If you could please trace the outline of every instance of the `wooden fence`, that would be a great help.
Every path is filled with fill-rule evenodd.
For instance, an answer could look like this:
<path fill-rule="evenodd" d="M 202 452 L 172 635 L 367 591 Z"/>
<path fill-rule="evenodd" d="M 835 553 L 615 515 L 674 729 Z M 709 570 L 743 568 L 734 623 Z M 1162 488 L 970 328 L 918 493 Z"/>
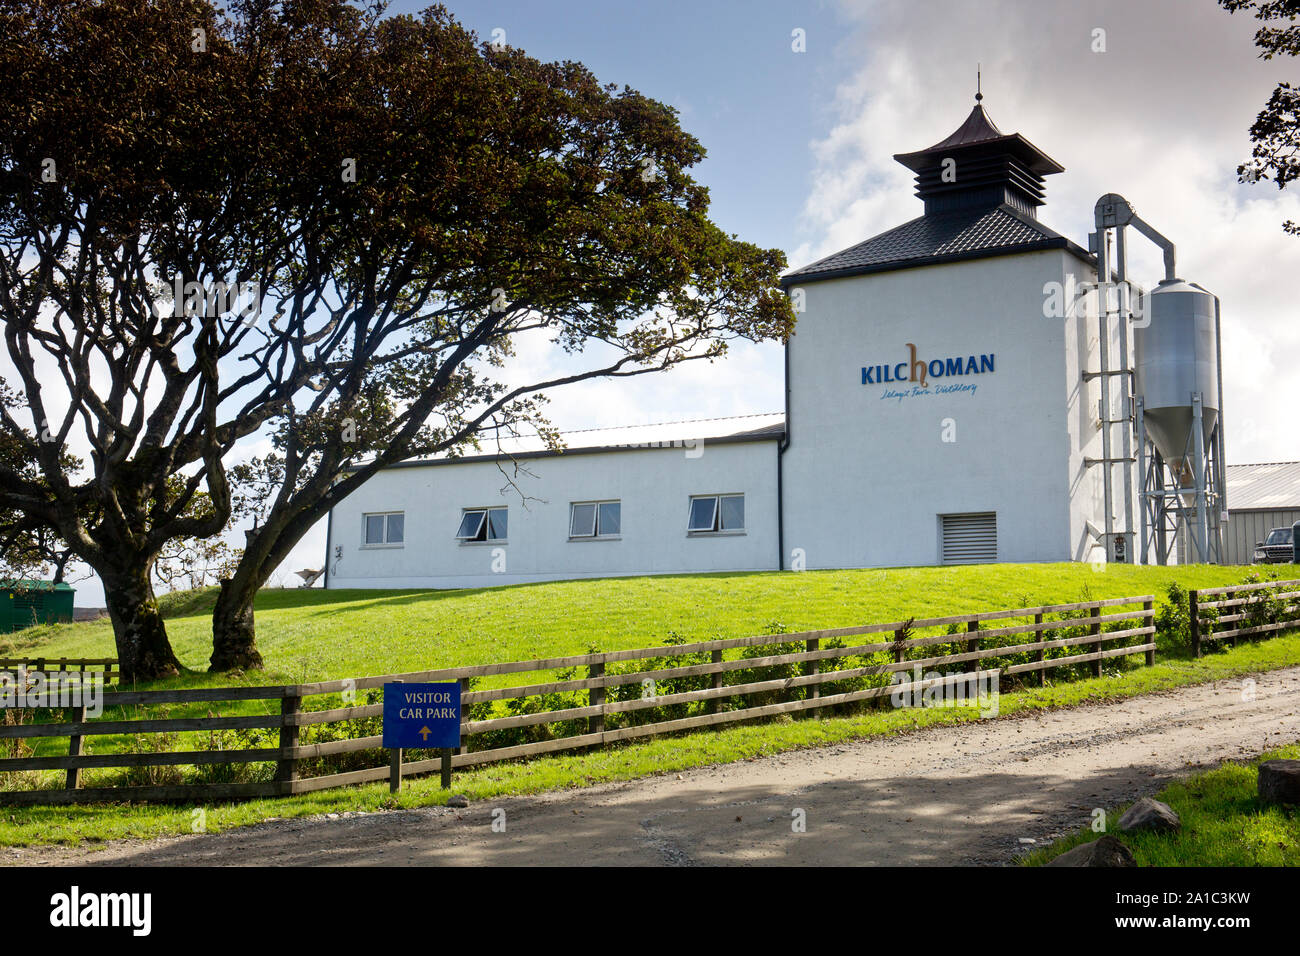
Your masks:
<path fill-rule="evenodd" d="M 114 658 L 55 658 L 38 657 L 34 658 L 0 658 L 0 673 L 22 671 L 29 673 L 53 673 L 78 674 L 82 680 L 88 677 L 101 679 L 104 683 L 110 683 L 118 666 L 118 660 Z"/>
<path fill-rule="evenodd" d="M 452 767 L 461 768 L 789 714 L 808 713 L 969 681 L 997 681 L 1013 675 L 1037 676 L 1040 684 L 1049 669 L 1085 665 L 1098 676 L 1105 660 L 1141 654 L 1149 666 L 1155 656 L 1153 596 L 1128 597 L 794 633 L 784 633 L 285 686 L 111 692 L 103 694 L 106 717 L 87 720 L 83 709 L 64 722 L 0 726 L 0 745 L 40 738 L 69 739 L 67 754 L 0 758 L 0 772 L 67 770 L 64 789 L 2 790 L 0 804 L 37 804 L 113 801 L 206 801 L 293 794 L 389 779 L 393 772 L 379 734 L 308 743 L 299 740 L 305 728 L 351 720 L 370 721 L 382 717 L 382 702 L 349 703 L 359 692 L 374 691 L 391 682 L 460 681 L 462 685 L 462 747 L 451 756 Z M 91 768 L 267 763 L 275 764 L 274 779 L 251 782 L 82 787 L 79 773 Z M 93 736 L 203 733 L 254 729 L 278 732 L 278 747 L 83 754 L 82 740 Z M 269 712 L 255 715 L 115 719 L 126 708 L 260 701 Z M 371 751 L 375 766 L 311 777 L 302 773 L 305 761 Z M 551 671 L 544 681 L 473 690 L 476 679 Z M 401 775 L 439 772 L 442 760 L 432 756 L 402 764 Z M 544 738 L 501 746 L 500 734 L 526 728 Z M 483 716 L 485 704 L 512 702 L 504 716 Z M 1026 622 L 987 628 L 986 623 L 1018 618 Z M 650 722 L 635 723 L 638 712 L 649 712 Z M 304 708 L 304 701 L 315 698 L 322 709 Z M 876 634 L 885 640 L 854 642 Z M 684 716 L 663 713 L 675 706 Z M 570 733 L 553 734 L 556 724 Z"/>
<path fill-rule="evenodd" d="M 1208 642 L 1231 640 L 1235 648 L 1240 638 L 1262 635 L 1300 627 L 1300 580 L 1285 580 L 1194 590 L 1190 591 L 1190 620 L 1192 648 L 1195 656 L 1200 657 L 1204 645 Z"/>

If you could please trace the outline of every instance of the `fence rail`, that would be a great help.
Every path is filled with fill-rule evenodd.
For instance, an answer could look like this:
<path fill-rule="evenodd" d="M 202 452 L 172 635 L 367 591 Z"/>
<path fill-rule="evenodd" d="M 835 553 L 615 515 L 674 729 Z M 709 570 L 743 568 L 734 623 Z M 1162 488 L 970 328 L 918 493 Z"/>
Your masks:
<path fill-rule="evenodd" d="M 1194 656 L 1200 657 L 1205 644 L 1230 639 L 1235 648 L 1241 638 L 1275 633 L 1300 627 L 1300 579 L 1191 590 L 1189 595 L 1191 639 Z"/>
<path fill-rule="evenodd" d="M 102 695 L 106 717 L 88 719 L 82 707 L 61 723 L 0 724 L 0 746 L 20 744 L 27 739 L 69 738 L 67 755 L 22 755 L 0 759 L 0 772 L 67 770 L 64 789 L 0 790 L 0 804 L 62 804 L 75 802 L 209 800 L 295 794 L 391 778 L 387 755 L 375 753 L 375 766 L 303 777 L 304 761 L 380 750 L 383 738 L 372 733 L 312 743 L 299 739 L 304 728 L 381 717 L 380 702 L 334 706 L 331 696 L 378 689 L 390 682 L 460 681 L 462 686 L 462 748 L 451 755 L 451 766 L 461 768 L 783 715 L 816 712 L 884 697 L 987 682 L 994 687 L 1006 676 L 1036 674 L 1041 684 L 1050 669 L 1085 665 L 1098 676 L 1104 661 L 1140 654 L 1150 666 L 1155 657 L 1153 595 L 1136 596 L 790 633 L 782 633 L 292 685 L 153 691 L 106 691 Z M 274 779 L 253 782 L 81 787 L 79 773 L 86 769 L 230 765 L 273 762 Z M 211 733 L 234 730 L 279 730 L 278 746 L 84 754 L 85 739 L 115 734 L 144 740 L 155 734 Z M 280 712 L 255 715 L 121 718 L 123 708 L 261 702 Z M 473 690 L 475 678 L 549 672 L 547 679 Z M 544 739 L 504 744 L 484 736 L 537 727 Z M 406 776 L 440 771 L 441 757 L 404 762 L 399 771 Z M 475 716 L 468 712 L 501 701 L 517 702 L 513 712 Z M 684 706 L 685 714 L 650 714 L 649 722 L 633 723 L 639 711 Z M 578 695 L 558 706 L 539 707 L 538 697 L 554 694 Z M 552 736 L 546 727 L 563 723 L 572 732 Z M 303 706 L 310 698 L 324 698 L 318 711 Z M 624 695 L 621 689 L 640 684 L 642 695 Z M 1017 618 L 1027 621 L 992 627 L 982 625 Z M 947 632 L 913 637 L 916 631 L 938 628 Z"/>
<path fill-rule="evenodd" d="M 30 673 L 75 673 L 83 678 L 87 676 L 97 676 L 105 683 L 109 683 L 119 662 L 116 658 L 66 658 L 30 657 L 28 658 L 0 658 L 0 672 L 11 672 L 20 670 Z"/>

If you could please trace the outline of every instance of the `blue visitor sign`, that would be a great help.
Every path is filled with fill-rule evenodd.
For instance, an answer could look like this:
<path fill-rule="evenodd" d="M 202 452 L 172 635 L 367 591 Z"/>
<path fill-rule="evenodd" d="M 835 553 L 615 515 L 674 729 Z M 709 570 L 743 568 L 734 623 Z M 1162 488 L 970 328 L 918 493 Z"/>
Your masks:
<path fill-rule="evenodd" d="M 384 683 L 383 712 L 383 747 L 393 749 L 459 748 L 460 742 L 461 702 L 459 681 L 440 683 Z"/>

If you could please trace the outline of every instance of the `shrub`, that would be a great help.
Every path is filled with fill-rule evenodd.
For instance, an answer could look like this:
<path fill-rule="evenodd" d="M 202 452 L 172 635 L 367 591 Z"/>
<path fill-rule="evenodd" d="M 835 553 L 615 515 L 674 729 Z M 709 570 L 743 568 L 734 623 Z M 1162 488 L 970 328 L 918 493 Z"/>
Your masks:
<path fill-rule="evenodd" d="M 1289 602 L 1285 599 L 1274 598 L 1273 593 L 1266 589 L 1256 590 L 1243 595 L 1247 603 L 1239 606 L 1239 611 L 1244 617 L 1233 625 L 1244 628 L 1277 624 L 1289 618 Z M 1276 572 L 1271 572 L 1265 580 L 1258 572 L 1251 572 L 1243 580 L 1243 584 L 1261 584 L 1277 580 Z M 1270 634 L 1266 632 L 1261 635 L 1252 635 L 1266 637 Z"/>
<path fill-rule="evenodd" d="M 235 784 L 270 781 L 274 775 L 274 764 L 269 762 L 251 763 L 220 763 L 195 765 L 193 782 L 201 784 Z M 214 730 L 199 738 L 195 749 L 206 751 L 222 751 L 260 749 L 278 746 L 279 738 L 278 732 L 267 728 Z M 209 712 L 208 717 L 221 717 L 217 713 Z"/>
<path fill-rule="evenodd" d="M 388 760 L 388 753 L 380 747 L 304 759 L 298 762 L 298 773 L 304 777 L 321 776 L 383 766 Z M 357 739 L 382 735 L 382 715 L 362 717 L 328 723 L 310 724 L 302 727 L 299 736 L 299 746 L 305 746 L 342 740 Z M 373 705 L 382 702 L 382 690 L 374 689 L 366 693 L 366 705 Z"/>
<path fill-rule="evenodd" d="M 638 699 L 654 700 L 671 695 L 712 688 L 713 674 L 706 673 L 662 679 L 650 679 L 608 687 L 606 699 L 610 702 Z M 648 724 L 684 718 L 704 713 L 710 705 L 723 707 L 722 698 L 714 698 L 709 701 L 701 701 L 653 706 L 606 715 L 605 724 L 608 729 Z M 683 654 L 675 654 L 608 665 L 606 673 L 611 674 L 633 674 L 664 669 L 701 665 L 711 662 L 713 656 L 708 651 Z M 687 643 L 686 639 L 671 632 L 663 643 L 670 647 Z M 730 675 L 739 673 L 734 671 L 724 675 L 724 682 Z"/>
<path fill-rule="evenodd" d="M 116 784 L 128 786 L 157 786 L 176 785 L 183 782 L 183 775 L 180 766 L 174 764 L 132 766 L 123 768 L 114 775 Z M 130 754 L 161 754 L 179 750 L 180 735 L 175 732 L 150 732 L 133 734 L 124 752 Z M 161 708 L 155 716 L 164 720 L 170 713 L 170 708 Z M 135 719 L 144 719 L 148 716 L 142 708 L 136 707 Z"/>
<path fill-rule="evenodd" d="M 0 772 L 0 792 L 13 792 L 46 788 L 59 785 L 56 781 L 58 775 L 39 770 Z M 20 759 L 32 756 L 35 751 L 24 737 L 6 737 L 0 739 L 0 757 L 11 759 Z M 24 708 L 4 708 L 0 713 L 0 726 L 11 727 L 32 723 L 34 711 Z"/>
<path fill-rule="evenodd" d="M 821 696 L 826 697 L 877 687 L 888 687 L 892 681 L 892 672 L 881 672 L 825 682 L 819 685 Z M 884 668 L 894 661 L 894 655 L 887 650 L 863 655 L 848 655 L 821 662 L 822 671 L 830 670 L 845 671 L 868 667 Z M 839 716 L 857 713 L 869 706 L 888 700 L 886 695 L 831 706 L 817 711 L 818 716 L 834 715 Z M 824 642 L 821 648 L 830 649 L 848 646 L 842 638 L 834 638 Z"/>

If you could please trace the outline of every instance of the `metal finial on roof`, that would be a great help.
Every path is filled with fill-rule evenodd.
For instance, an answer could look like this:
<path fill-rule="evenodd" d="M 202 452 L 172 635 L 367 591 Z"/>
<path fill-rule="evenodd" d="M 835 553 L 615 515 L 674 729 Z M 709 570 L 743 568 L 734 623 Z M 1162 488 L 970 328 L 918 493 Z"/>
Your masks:
<path fill-rule="evenodd" d="M 977 63 L 977 91 L 975 98 L 977 104 L 981 102 L 983 98 L 982 93 L 981 73 L 980 64 Z"/>

